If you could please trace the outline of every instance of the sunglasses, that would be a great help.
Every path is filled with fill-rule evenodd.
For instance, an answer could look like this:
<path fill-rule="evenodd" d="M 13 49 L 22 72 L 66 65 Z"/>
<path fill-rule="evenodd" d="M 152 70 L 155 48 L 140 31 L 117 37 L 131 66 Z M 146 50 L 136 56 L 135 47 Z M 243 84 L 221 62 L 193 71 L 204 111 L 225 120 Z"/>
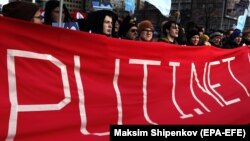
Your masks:
<path fill-rule="evenodd" d="M 138 30 L 136 29 L 131 29 L 130 32 L 135 33 L 133 32 L 138 32 Z"/>

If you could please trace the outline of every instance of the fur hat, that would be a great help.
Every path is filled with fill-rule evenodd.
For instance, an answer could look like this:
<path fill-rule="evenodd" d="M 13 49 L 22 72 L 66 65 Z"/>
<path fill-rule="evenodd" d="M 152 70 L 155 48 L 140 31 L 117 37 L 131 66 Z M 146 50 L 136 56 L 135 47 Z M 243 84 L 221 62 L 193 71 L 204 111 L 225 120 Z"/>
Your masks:
<path fill-rule="evenodd" d="M 198 35 L 199 35 L 199 31 L 195 29 L 191 29 L 193 30 L 188 31 L 186 35 L 187 40 L 190 40 L 193 36 Z"/>
<path fill-rule="evenodd" d="M 136 20 L 137 19 L 133 18 L 129 15 L 127 16 L 126 16 L 122 22 L 121 22 L 119 30 L 119 36 L 125 36 L 131 27 L 135 27 L 133 26 L 137 27 Z"/>
<path fill-rule="evenodd" d="M 222 36 L 222 33 L 218 32 L 214 32 L 210 34 L 210 38 L 212 38 L 218 36 Z"/>
<path fill-rule="evenodd" d="M 3 16 L 19 19 L 27 21 L 31 21 L 35 14 L 39 9 L 40 8 L 36 5 L 32 3 L 20 1 L 14 1 L 16 2 L 11 2 L 3 6 L 2 11 Z"/>
<path fill-rule="evenodd" d="M 153 31 L 154 28 L 152 23 L 148 20 L 143 20 L 145 21 L 141 21 L 138 26 L 138 31 L 140 32 L 145 29 L 147 28 L 151 28 Z"/>

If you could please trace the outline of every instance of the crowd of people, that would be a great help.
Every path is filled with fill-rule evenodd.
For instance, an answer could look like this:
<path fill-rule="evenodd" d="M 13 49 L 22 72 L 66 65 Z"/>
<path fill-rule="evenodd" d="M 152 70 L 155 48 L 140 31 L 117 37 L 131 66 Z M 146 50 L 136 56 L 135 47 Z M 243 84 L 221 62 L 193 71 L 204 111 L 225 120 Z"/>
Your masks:
<path fill-rule="evenodd" d="M 136 19 L 133 15 L 129 14 L 122 18 L 114 12 L 109 10 L 102 10 L 94 11 L 89 13 L 86 19 L 75 19 L 71 18 L 69 11 L 65 5 L 63 5 L 62 16 L 62 22 L 77 22 L 80 30 L 86 32 L 100 34 L 113 38 L 118 38 L 128 40 L 133 40 L 149 42 L 163 42 L 172 44 L 176 44 L 188 46 L 214 46 L 219 48 L 223 48 L 227 49 L 245 46 L 250 46 L 250 30 L 243 32 L 240 30 L 235 28 L 231 28 L 226 31 L 219 30 L 215 30 L 208 34 L 206 32 L 204 27 L 199 26 L 193 22 L 189 22 L 185 27 L 182 27 L 178 19 L 174 18 L 170 18 L 164 21 L 159 25 L 161 25 L 160 36 L 155 36 L 155 31 L 154 26 L 151 21 L 146 19 L 139 22 L 138 23 Z M 9 3 L 3 6 L 2 11 L 2 15 L 8 17 L 19 19 L 40 24 L 52 25 L 53 22 L 59 22 L 60 2 L 55 0 L 51 0 L 46 3 L 44 11 L 44 16 L 41 15 L 41 10 L 36 4 L 27 2 L 18 1 Z"/>

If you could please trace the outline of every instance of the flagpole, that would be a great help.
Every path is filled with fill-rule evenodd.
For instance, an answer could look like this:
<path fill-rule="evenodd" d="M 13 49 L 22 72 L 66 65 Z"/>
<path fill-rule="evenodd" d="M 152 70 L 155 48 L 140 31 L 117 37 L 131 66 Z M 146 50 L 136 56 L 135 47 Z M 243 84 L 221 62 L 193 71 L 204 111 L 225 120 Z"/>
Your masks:
<path fill-rule="evenodd" d="M 224 29 L 223 26 L 224 19 L 225 5 L 225 0 L 223 0 L 223 6 L 222 11 L 221 20 L 220 29 Z"/>
<path fill-rule="evenodd" d="M 177 14 L 176 23 L 178 23 L 179 25 L 180 21 L 180 0 L 178 2 L 178 8 L 177 12 L 179 12 Z"/>
<path fill-rule="evenodd" d="M 59 17 L 58 26 L 61 27 L 62 27 L 62 18 L 63 4 L 63 0 L 60 0 L 59 13 Z"/>

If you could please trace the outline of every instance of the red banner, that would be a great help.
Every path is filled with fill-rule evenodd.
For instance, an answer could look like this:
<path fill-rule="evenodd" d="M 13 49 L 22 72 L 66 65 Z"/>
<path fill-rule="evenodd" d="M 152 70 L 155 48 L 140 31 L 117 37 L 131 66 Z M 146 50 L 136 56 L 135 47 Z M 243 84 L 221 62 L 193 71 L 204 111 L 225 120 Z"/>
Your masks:
<path fill-rule="evenodd" d="M 109 140 L 109 125 L 114 124 L 126 125 L 131 124 L 151 124 L 155 125 L 172 124 L 250 124 L 250 118 L 250 48 L 244 47 L 227 50 L 208 46 L 198 47 L 179 46 L 158 42 L 149 43 L 109 38 L 104 36 L 35 24 L 0 17 L 0 45 L 1 49 L 0 56 L 0 73 L 1 77 L 0 86 L 0 140 L 17 141 L 50 141 L 54 140 L 67 141 L 98 140 L 102 141 Z"/>

